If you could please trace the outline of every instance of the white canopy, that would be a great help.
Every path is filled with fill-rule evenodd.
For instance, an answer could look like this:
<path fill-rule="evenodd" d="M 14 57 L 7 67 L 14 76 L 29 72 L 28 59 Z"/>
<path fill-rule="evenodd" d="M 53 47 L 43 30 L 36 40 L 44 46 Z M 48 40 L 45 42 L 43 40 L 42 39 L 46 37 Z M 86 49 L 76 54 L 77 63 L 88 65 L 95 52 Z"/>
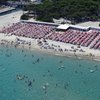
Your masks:
<path fill-rule="evenodd" d="M 60 25 L 56 28 L 59 29 L 65 30 L 69 28 L 69 25 L 63 24 L 65 25 Z"/>
<path fill-rule="evenodd" d="M 31 2 L 34 2 L 38 0 L 36 0 L 31 0 Z"/>

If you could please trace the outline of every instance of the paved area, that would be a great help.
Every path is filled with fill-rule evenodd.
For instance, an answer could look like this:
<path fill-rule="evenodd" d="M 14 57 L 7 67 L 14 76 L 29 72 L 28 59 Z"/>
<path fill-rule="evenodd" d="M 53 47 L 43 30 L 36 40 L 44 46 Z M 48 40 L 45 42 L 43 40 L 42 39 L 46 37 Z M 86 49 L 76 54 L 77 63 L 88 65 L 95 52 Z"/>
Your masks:
<path fill-rule="evenodd" d="M 0 28 L 4 27 L 2 26 L 7 26 L 9 24 L 15 23 L 20 21 L 20 16 L 24 13 L 22 12 L 24 11 L 21 10 L 8 14 L 1 16 L 0 17 Z"/>
<path fill-rule="evenodd" d="M 96 21 L 89 21 L 87 22 L 76 24 L 83 27 L 90 27 L 88 26 L 95 27 L 99 27 L 100 28 L 99 26 L 100 22 Z"/>

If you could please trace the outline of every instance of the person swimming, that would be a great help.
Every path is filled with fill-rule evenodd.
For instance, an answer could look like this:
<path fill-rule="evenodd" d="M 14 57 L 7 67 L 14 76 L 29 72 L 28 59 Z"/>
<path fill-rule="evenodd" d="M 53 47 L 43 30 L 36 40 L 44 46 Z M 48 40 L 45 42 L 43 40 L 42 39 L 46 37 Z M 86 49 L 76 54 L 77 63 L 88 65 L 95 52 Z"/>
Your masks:
<path fill-rule="evenodd" d="M 59 61 L 59 63 L 63 63 L 63 61 Z"/>
<path fill-rule="evenodd" d="M 38 57 L 37 62 L 39 62 L 40 61 Z"/>
<path fill-rule="evenodd" d="M 65 68 L 62 64 L 58 69 L 58 70 L 63 69 Z"/>
<path fill-rule="evenodd" d="M 90 73 L 94 73 L 96 71 L 94 69 L 90 69 Z"/>
<path fill-rule="evenodd" d="M 18 75 L 15 77 L 19 80 L 23 80 L 25 78 L 23 76 L 19 75 Z"/>
<path fill-rule="evenodd" d="M 28 86 L 32 87 L 32 82 L 30 81 L 28 81 Z"/>
<path fill-rule="evenodd" d="M 23 76 L 21 75 L 16 75 L 16 78 L 19 80 L 21 80 L 25 79 L 25 78 L 24 74 Z"/>
<path fill-rule="evenodd" d="M 35 82 L 35 79 L 33 79 L 33 82 Z"/>
<path fill-rule="evenodd" d="M 50 72 L 50 70 L 47 71 Z"/>
<path fill-rule="evenodd" d="M 67 82 L 65 82 L 64 87 L 64 89 L 67 89 L 69 85 L 69 83 Z"/>
<path fill-rule="evenodd" d="M 32 55 L 32 59 L 34 56 L 35 55 Z"/>
<path fill-rule="evenodd" d="M 49 85 L 49 83 L 44 84 L 42 87 L 44 91 L 45 89 L 45 93 L 46 92 Z"/>

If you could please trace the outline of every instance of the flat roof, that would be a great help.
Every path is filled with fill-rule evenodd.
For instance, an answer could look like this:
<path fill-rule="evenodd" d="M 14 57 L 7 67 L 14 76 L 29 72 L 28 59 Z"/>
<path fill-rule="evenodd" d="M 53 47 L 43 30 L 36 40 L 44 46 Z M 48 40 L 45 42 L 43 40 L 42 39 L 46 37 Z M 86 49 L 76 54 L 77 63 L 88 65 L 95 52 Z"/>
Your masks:
<path fill-rule="evenodd" d="M 70 27 L 81 29 L 86 30 L 90 28 L 91 27 L 85 27 L 77 25 L 70 25 Z"/>
<path fill-rule="evenodd" d="M 74 25 L 70 25 L 62 24 L 64 25 L 60 25 L 56 28 L 59 29 L 65 30 L 68 29 L 70 27 L 80 29 L 87 30 L 91 27 L 85 27 Z"/>
<path fill-rule="evenodd" d="M 58 29 L 62 29 L 65 30 L 69 28 L 69 25 L 63 24 L 64 25 L 60 25 L 56 28 Z"/>

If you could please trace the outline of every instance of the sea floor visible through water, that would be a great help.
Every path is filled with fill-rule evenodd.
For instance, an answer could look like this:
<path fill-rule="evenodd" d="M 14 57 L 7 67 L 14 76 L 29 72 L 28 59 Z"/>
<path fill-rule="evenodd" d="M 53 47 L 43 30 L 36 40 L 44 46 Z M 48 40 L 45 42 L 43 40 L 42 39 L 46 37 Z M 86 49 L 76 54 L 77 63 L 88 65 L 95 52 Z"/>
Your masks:
<path fill-rule="evenodd" d="M 62 57 L 46 54 L 40 52 L 25 50 L 7 46 L 5 47 L 4 45 L 0 45 L 0 100 L 100 100 L 100 62 L 93 61 L 87 60 L 82 60 L 70 58 Z"/>

